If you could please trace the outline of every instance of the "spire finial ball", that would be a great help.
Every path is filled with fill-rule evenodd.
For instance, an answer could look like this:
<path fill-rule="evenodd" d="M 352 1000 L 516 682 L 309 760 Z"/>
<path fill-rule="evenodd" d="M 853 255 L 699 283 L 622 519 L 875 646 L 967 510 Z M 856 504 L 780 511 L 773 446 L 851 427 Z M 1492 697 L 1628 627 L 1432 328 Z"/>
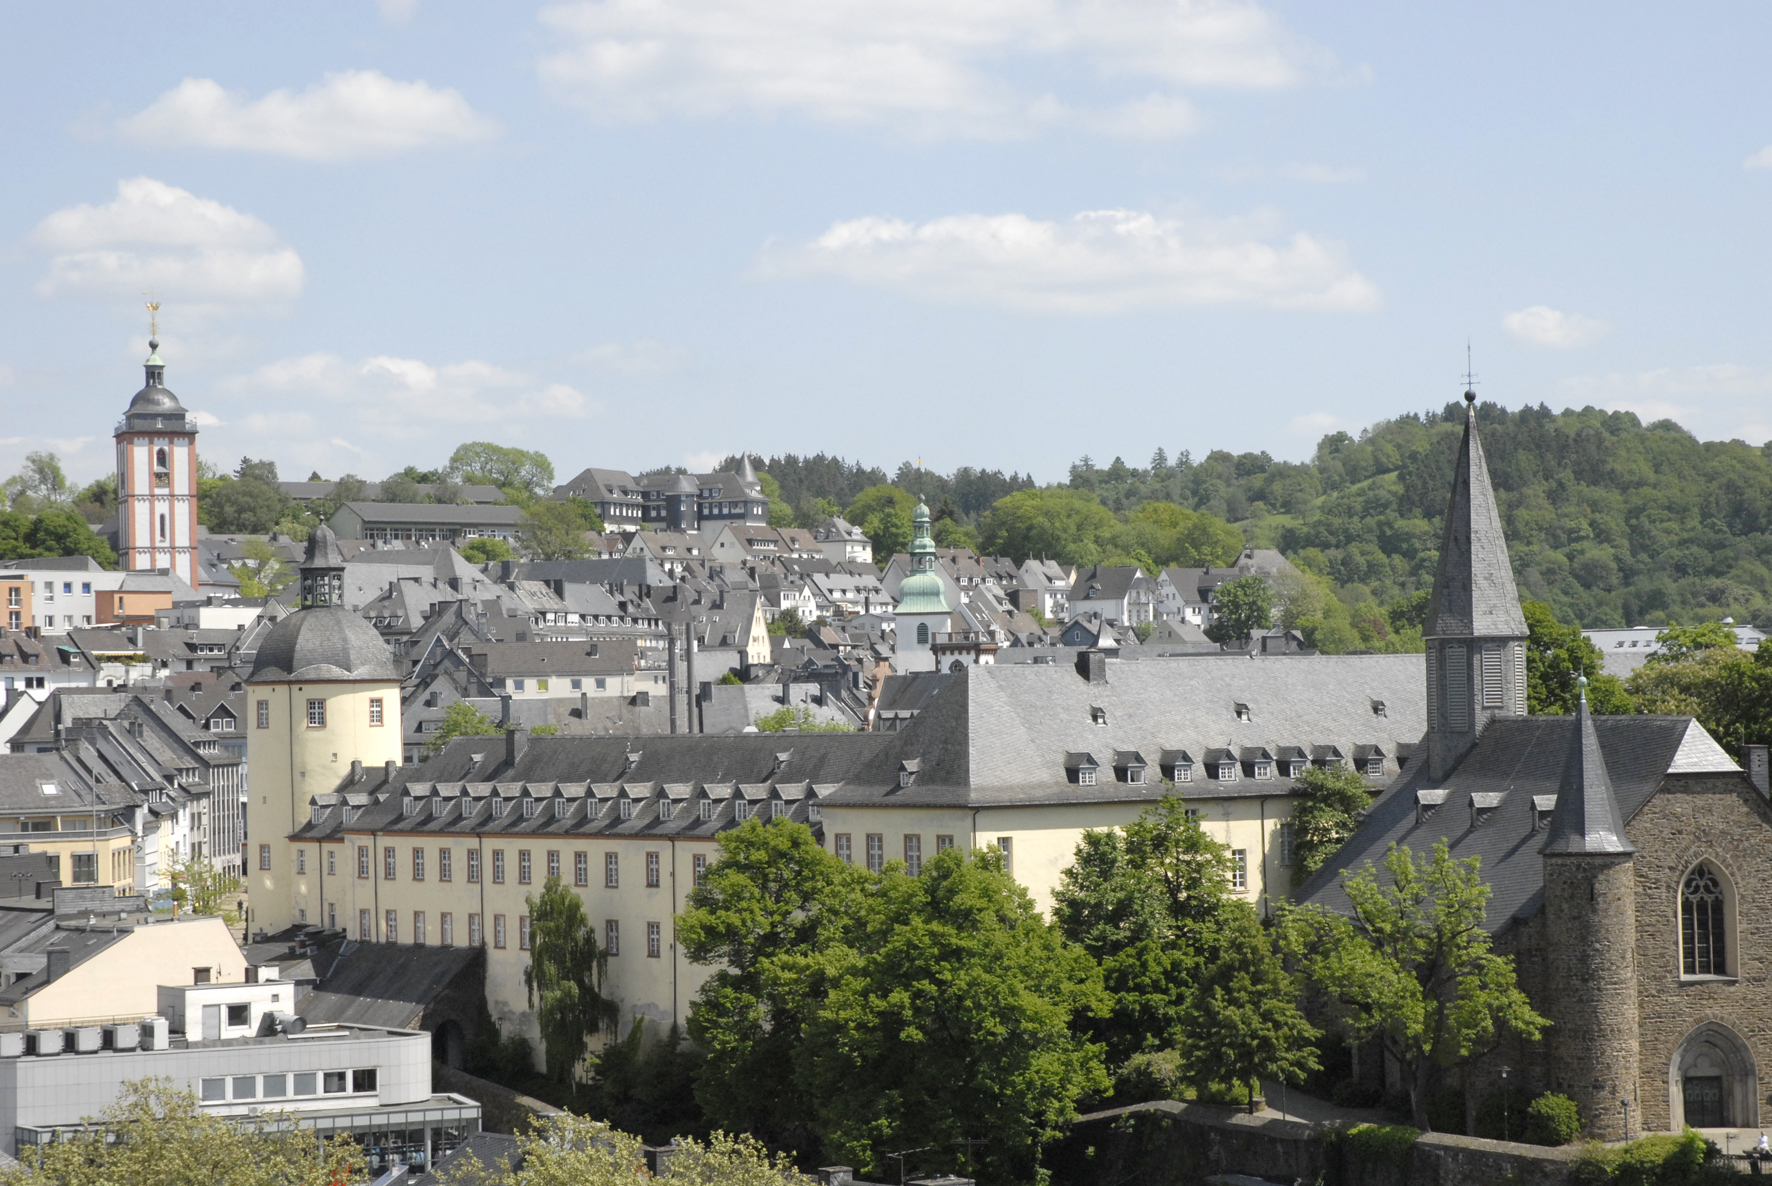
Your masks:
<path fill-rule="evenodd" d="M 1467 404 L 1475 404 L 1477 396 L 1473 389 L 1467 389 L 1463 397 Z"/>

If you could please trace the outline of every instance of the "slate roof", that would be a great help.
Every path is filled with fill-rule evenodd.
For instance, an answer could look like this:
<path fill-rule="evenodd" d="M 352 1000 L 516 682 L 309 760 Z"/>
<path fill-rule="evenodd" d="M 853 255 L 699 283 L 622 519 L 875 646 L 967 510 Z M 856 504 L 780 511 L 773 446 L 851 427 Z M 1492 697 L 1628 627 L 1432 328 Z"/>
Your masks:
<path fill-rule="evenodd" d="M 368 622 L 343 605 L 303 609 L 280 620 L 258 648 L 249 682 L 398 680 L 387 644 Z"/>
<path fill-rule="evenodd" d="M 381 1028 L 414 1029 L 429 1005 L 484 954 L 478 948 L 399 944 L 365 944 L 346 942 L 333 965 L 300 1004 L 300 1015 L 310 1023 L 345 1023 Z"/>
<path fill-rule="evenodd" d="M 1543 889 L 1543 853 L 1552 836 L 1534 801 L 1561 797 L 1572 754 L 1578 752 L 1576 717 L 1533 716 L 1496 718 L 1450 777 L 1437 784 L 1427 778 L 1424 746 L 1372 807 L 1352 838 L 1299 890 L 1298 899 L 1344 912 L 1349 906 L 1338 882 L 1342 870 L 1380 863 L 1394 842 L 1422 853 L 1444 838 L 1455 858 L 1480 857 L 1483 879 L 1492 887 L 1487 928 L 1498 931 L 1514 917 L 1527 917 L 1538 909 Z M 1692 718 L 1681 716 L 1602 716 L 1590 718 L 1598 750 L 1625 825 L 1671 774 L 1743 777 L 1735 763 Z M 1473 827 L 1472 795 L 1500 795 L 1499 802 Z M 1418 792 L 1443 792 L 1445 801 L 1428 812 L 1418 802 Z"/>
<path fill-rule="evenodd" d="M 1141 579 L 1148 585 L 1149 579 L 1138 566 L 1106 566 L 1096 565 L 1087 570 L 1080 570 L 1068 594 L 1073 615 L 1084 608 L 1081 603 L 1087 601 L 1123 601 Z"/>
<path fill-rule="evenodd" d="M 1525 637 L 1528 633 L 1519 601 L 1502 526 L 1477 427 L 1474 394 L 1467 391 L 1467 420 L 1459 451 L 1446 517 L 1438 571 L 1423 631 L 1424 637 Z"/>

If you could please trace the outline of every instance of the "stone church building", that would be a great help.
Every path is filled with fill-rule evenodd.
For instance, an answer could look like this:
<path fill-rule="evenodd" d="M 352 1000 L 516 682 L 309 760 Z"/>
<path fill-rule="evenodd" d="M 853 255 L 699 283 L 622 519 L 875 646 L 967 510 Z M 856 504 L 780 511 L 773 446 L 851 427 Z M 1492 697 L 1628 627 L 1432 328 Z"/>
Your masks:
<path fill-rule="evenodd" d="M 1540 1042 L 1508 1041 L 1471 1069 L 1468 1090 L 1478 1098 L 1498 1087 L 1503 1065 L 1526 1091 L 1559 1090 L 1577 1101 L 1592 1136 L 1611 1140 L 1650 1131 L 1766 1125 L 1768 1095 L 1757 1068 L 1764 1057 L 1772 1069 L 1772 806 L 1768 805 L 1763 746 L 1748 756 L 1751 776 L 1690 716 L 1591 716 L 1584 698 L 1575 716 L 1526 716 L 1526 631 L 1476 422 L 1473 393 L 1467 393 L 1467 418 L 1427 622 L 1427 742 L 1376 801 L 1351 841 L 1300 890 L 1300 899 L 1346 911 L 1340 874 L 1381 860 L 1394 842 L 1422 854 L 1444 839 L 1455 858 L 1478 857 L 1490 890 L 1488 925 L 1500 952 L 1514 956 L 1520 985 L 1552 1024 Z"/>

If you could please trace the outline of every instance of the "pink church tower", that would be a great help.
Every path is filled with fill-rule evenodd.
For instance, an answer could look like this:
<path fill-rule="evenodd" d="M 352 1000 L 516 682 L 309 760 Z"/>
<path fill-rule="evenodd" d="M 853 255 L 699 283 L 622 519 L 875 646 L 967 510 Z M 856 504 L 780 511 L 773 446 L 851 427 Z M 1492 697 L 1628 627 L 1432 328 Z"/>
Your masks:
<path fill-rule="evenodd" d="M 118 493 L 118 554 L 125 570 L 168 569 L 194 589 L 198 588 L 196 422 L 164 383 L 164 364 L 158 354 L 157 325 L 151 329 L 150 354 L 144 364 L 146 385 L 136 394 L 115 431 Z"/>

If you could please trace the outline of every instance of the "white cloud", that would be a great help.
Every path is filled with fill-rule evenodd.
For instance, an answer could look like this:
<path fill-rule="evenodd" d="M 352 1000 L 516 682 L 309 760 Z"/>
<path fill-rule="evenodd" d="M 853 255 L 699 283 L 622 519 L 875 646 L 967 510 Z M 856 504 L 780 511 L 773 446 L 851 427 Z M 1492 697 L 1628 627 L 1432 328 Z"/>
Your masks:
<path fill-rule="evenodd" d="M 649 339 L 642 339 L 631 342 L 613 342 L 600 344 L 575 356 L 575 361 L 585 365 L 627 374 L 661 373 L 677 369 L 688 354 L 686 349 Z"/>
<path fill-rule="evenodd" d="M 1743 167 L 1749 169 L 1763 169 L 1772 168 L 1772 145 L 1763 148 L 1746 158 L 1743 163 Z"/>
<path fill-rule="evenodd" d="M 667 114 L 706 116 L 735 111 L 800 114 L 836 123 L 885 123 L 924 135 L 1023 135 L 1044 126 L 1071 123 L 1124 135 L 1172 135 L 1194 127 L 1192 107 L 1168 88 L 1207 87 L 1278 89 L 1340 73 L 1330 53 L 1299 38 L 1259 5 L 1238 0 L 929 0 L 586 0 L 543 9 L 541 19 L 563 44 L 539 63 L 540 76 L 549 91 L 603 119 L 645 119 Z"/>
<path fill-rule="evenodd" d="M 498 134 L 498 124 L 475 111 L 456 90 L 434 88 L 423 81 L 401 82 L 372 70 L 331 73 L 304 91 L 276 90 L 255 101 L 210 79 L 187 78 L 144 110 L 120 121 L 117 130 L 128 140 L 155 146 L 242 149 L 317 161 L 333 161 L 393 154 L 425 146 L 480 141 Z"/>
<path fill-rule="evenodd" d="M 1740 439 L 1759 444 L 1772 438 L 1772 368 L 1715 364 L 1673 368 L 1661 368 L 1632 374 L 1620 373 L 1572 377 L 1560 383 L 1559 392 L 1572 403 L 1597 405 L 1612 411 L 1632 411 L 1646 423 L 1662 419 L 1673 419 L 1703 439 Z"/>
<path fill-rule="evenodd" d="M 1348 184 L 1364 181 L 1366 176 L 1363 169 L 1352 167 L 1337 167 L 1324 165 L 1294 164 L 1282 169 L 1282 173 L 1287 179 L 1315 184 Z"/>
<path fill-rule="evenodd" d="M 729 454 L 719 451 L 684 453 L 681 464 L 695 474 L 714 472 L 720 463 Z"/>
<path fill-rule="evenodd" d="M 1083 212 L 1064 222 L 1042 222 L 1019 214 L 950 216 L 922 224 L 866 217 L 836 224 L 812 242 L 789 249 L 766 250 L 759 269 L 766 275 L 826 275 L 942 301 L 996 306 L 1031 312 L 1101 314 L 1151 307 L 1253 304 L 1277 308 L 1362 313 L 1382 302 L 1377 288 L 1349 264 L 1339 246 L 1298 232 L 1269 243 L 1256 236 L 1272 229 L 1265 218 L 1221 220 L 1166 218 L 1133 210 Z"/>
<path fill-rule="evenodd" d="M 190 413 L 192 419 L 201 427 L 211 427 L 220 426 L 226 423 L 210 412 L 202 410 L 195 410 Z"/>
<path fill-rule="evenodd" d="M 408 23 L 415 15 L 419 6 L 419 0 L 377 0 L 377 6 L 383 21 L 388 24 L 401 25 Z"/>
<path fill-rule="evenodd" d="M 594 408 L 591 401 L 569 385 L 543 382 L 525 374 L 478 360 L 436 365 L 419 360 L 380 355 L 352 362 L 324 353 L 276 361 L 222 383 L 220 389 L 233 395 L 329 404 L 328 423 L 345 417 L 362 429 L 365 436 L 416 439 L 441 423 L 505 422 L 527 416 L 552 419 L 582 417 Z"/>
<path fill-rule="evenodd" d="M 1502 319 L 1504 327 L 1517 339 L 1535 345 L 1559 349 L 1577 348 L 1598 341 L 1610 332 L 1611 327 L 1606 321 L 1559 311 L 1540 304 L 1507 314 Z"/>
<path fill-rule="evenodd" d="M 117 199 L 103 206 L 79 205 L 53 213 L 35 228 L 33 240 L 55 254 L 36 290 L 43 296 L 135 297 L 148 288 L 188 309 L 226 307 L 234 309 L 284 302 L 299 294 L 303 281 L 303 262 L 265 222 L 221 203 L 147 177 L 119 181 Z"/>

